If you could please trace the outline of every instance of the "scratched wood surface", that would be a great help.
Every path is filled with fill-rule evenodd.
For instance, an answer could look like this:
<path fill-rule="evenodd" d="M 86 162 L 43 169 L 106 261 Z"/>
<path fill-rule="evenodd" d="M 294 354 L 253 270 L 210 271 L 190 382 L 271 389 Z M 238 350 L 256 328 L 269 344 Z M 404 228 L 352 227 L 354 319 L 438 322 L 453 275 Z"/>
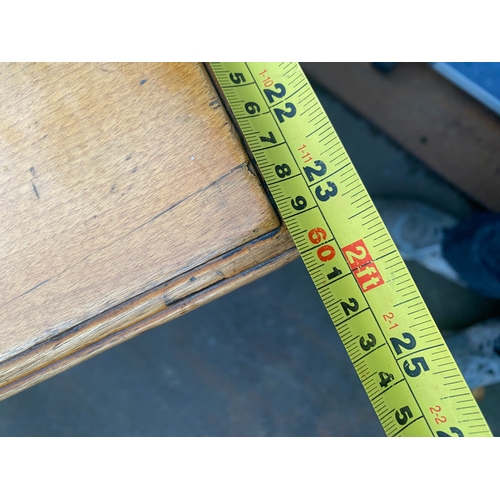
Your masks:
<path fill-rule="evenodd" d="M 37 64 L 0 64 L 0 398 L 8 396 L 132 336 L 196 307 L 292 260 L 297 254 L 287 232 L 282 228 L 202 65 L 189 63 Z"/>

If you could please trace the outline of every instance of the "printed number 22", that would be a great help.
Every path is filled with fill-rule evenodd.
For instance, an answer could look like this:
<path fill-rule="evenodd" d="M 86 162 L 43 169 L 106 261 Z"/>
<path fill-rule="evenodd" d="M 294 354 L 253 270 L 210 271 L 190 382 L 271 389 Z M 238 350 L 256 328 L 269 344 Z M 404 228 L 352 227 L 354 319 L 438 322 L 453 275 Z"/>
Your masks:
<path fill-rule="evenodd" d="M 287 111 L 277 108 L 273 109 L 279 122 L 283 123 L 285 118 L 292 118 L 296 113 L 296 107 L 291 103 L 286 103 L 285 106 L 287 110 Z"/>

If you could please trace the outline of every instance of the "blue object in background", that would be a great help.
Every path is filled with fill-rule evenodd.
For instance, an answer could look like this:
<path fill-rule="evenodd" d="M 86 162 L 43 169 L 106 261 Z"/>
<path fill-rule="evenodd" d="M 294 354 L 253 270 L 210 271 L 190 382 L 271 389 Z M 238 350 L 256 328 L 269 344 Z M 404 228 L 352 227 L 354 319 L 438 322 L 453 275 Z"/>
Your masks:
<path fill-rule="evenodd" d="M 474 97 L 495 112 L 500 115 L 500 62 L 446 62 L 442 63 L 432 63 L 432 67 L 441 74 L 447 78 L 460 88 Z"/>

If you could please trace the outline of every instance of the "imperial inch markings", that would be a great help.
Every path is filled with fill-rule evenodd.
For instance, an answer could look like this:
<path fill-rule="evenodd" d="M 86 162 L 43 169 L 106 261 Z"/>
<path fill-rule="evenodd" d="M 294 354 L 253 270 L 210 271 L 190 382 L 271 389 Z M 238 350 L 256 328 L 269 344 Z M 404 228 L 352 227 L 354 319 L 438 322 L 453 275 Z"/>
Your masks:
<path fill-rule="evenodd" d="M 349 355 L 385 432 L 390 436 L 491 436 L 491 432 L 395 246 L 337 135 L 298 63 L 210 63 L 211 69 L 235 118 Z"/>

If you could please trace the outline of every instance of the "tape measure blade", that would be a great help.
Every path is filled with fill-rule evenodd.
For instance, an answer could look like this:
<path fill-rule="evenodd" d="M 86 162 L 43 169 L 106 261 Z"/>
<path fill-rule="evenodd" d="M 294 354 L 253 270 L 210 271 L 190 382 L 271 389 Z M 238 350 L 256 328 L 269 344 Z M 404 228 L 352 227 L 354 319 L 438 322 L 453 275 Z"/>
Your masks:
<path fill-rule="evenodd" d="M 317 290 L 338 332 L 385 432 L 390 436 L 470 436 L 491 435 L 489 428 L 427 308 L 405 264 L 328 117 L 298 63 L 211 63 L 211 69 L 246 144 L 298 249 Z"/>

